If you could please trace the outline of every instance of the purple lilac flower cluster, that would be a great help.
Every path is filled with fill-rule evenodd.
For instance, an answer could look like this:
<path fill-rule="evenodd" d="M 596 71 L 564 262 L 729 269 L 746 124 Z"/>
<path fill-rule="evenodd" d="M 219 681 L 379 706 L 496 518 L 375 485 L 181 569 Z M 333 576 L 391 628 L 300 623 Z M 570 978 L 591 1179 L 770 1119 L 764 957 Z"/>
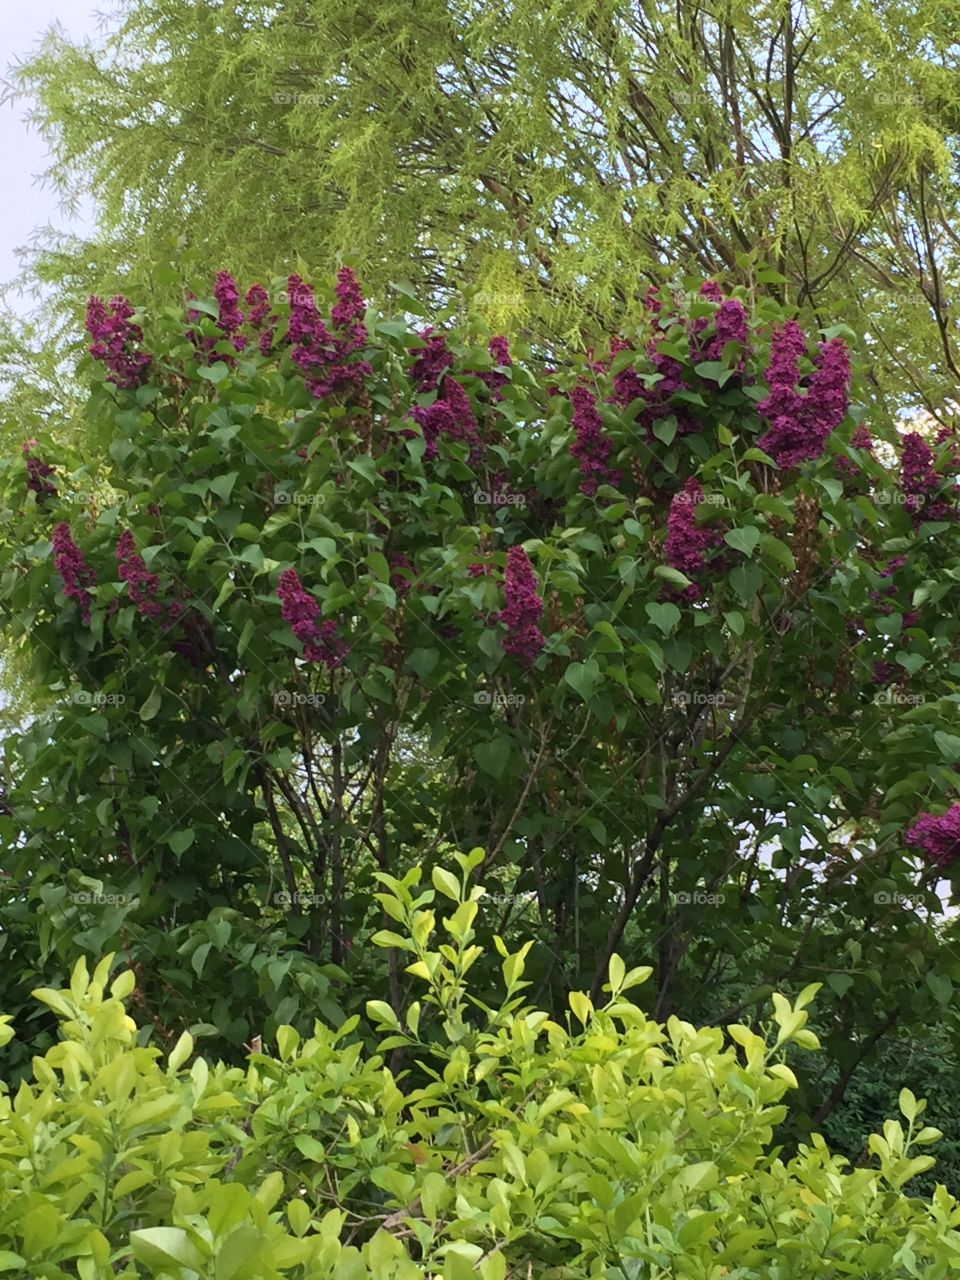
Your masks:
<path fill-rule="evenodd" d="M 718 533 L 705 525 L 698 526 L 695 519 L 697 507 L 705 500 L 701 483 L 694 477 L 689 477 L 681 490 L 673 496 L 668 514 L 667 535 L 664 547 L 665 563 L 690 578 L 701 572 L 705 565 L 705 553 L 718 544 Z M 701 595 L 701 588 L 694 583 L 682 590 L 682 598 L 688 602 L 696 601 Z"/>
<path fill-rule="evenodd" d="M 136 606 L 140 615 L 145 617 L 158 618 L 163 612 L 163 606 L 159 600 L 160 582 L 158 575 L 149 572 L 143 559 L 137 552 L 132 531 L 126 530 L 119 539 L 116 548 L 119 578 L 128 584 L 128 593 L 131 600 Z"/>
<path fill-rule="evenodd" d="M 140 326 L 129 323 L 135 308 L 121 295 L 115 295 L 107 305 L 97 296 L 90 297 L 87 304 L 85 327 L 93 341 L 89 348 L 90 354 L 105 365 L 108 370 L 107 381 L 127 391 L 141 384 L 151 363 L 151 355 L 137 349 L 144 337 Z"/>
<path fill-rule="evenodd" d="M 61 522 L 54 529 L 52 539 L 55 567 L 64 582 L 63 592 L 65 596 L 77 600 L 84 623 L 89 623 L 92 598 L 88 588 L 96 584 L 96 578 L 92 569 L 86 563 L 80 550 L 73 541 L 69 526 L 66 522 Z"/>
<path fill-rule="evenodd" d="M 841 422 L 846 412 L 850 369 L 848 352 L 843 339 L 836 338 L 820 344 L 814 370 L 804 395 L 798 390 L 800 358 L 806 354 L 806 337 L 796 321 L 790 319 L 774 331 L 767 374 L 768 394 L 757 406 L 758 413 L 769 420 L 771 426 L 758 442 L 759 447 L 769 454 L 780 467 L 786 469 L 820 456 L 831 433 Z"/>
<path fill-rule="evenodd" d="M 373 372 L 368 361 L 351 360 L 352 356 L 366 344 L 367 332 L 363 322 L 364 306 L 359 286 L 350 267 L 339 270 L 335 291 L 337 300 L 330 318 L 336 333 L 331 333 L 317 311 L 312 289 L 296 273 L 288 278 L 288 297 L 291 309 L 288 336 L 293 345 L 292 360 L 303 370 L 308 390 L 318 399 L 331 394 L 361 390 L 364 378 Z"/>
<path fill-rule="evenodd" d="M 571 455 L 579 462 L 582 479 L 580 489 L 586 496 L 593 496 L 602 482 L 616 486 L 620 480 L 620 472 L 609 467 L 608 463 L 613 444 L 603 431 L 601 418 L 596 406 L 596 399 L 589 389 L 581 385 L 573 388 L 569 395 L 573 407 L 572 422 L 575 439 L 570 448 Z"/>
<path fill-rule="evenodd" d="M 904 835 L 908 843 L 922 850 L 929 860 L 939 867 L 948 868 L 960 857 L 960 804 L 955 803 L 942 816 L 929 813 L 920 814 Z"/>
<path fill-rule="evenodd" d="M 955 498 L 955 481 L 939 473 L 934 464 L 934 455 L 919 433 L 911 432 L 904 437 L 901 464 L 901 488 L 904 495 L 904 505 L 909 512 L 915 528 L 926 521 L 951 520 L 957 518 L 957 507 L 944 494 L 953 490 Z"/>
<path fill-rule="evenodd" d="M 48 497 L 55 497 L 59 494 L 57 489 L 47 478 L 55 473 L 55 467 L 45 462 L 34 454 L 33 450 L 39 446 L 36 438 L 23 442 L 22 451 L 27 470 L 27 488 L 36 494 L 39 502 Z"/>
<path fill-rule="evenodd" d="M 470 447 L 470 462 L 475 465 L 482 458 L 482 447 L 478 428 L 469 397 L 461 384 L 450 376 L 444 378 L 440 394 L 432 404 L 425 406 L 417 406 L 412 409 L 411 416 L 421 428 L 426 444 L 426 458 L 431 460 L 437 457 L 439 439 L 443 437 L 466 442 Z"/>
<path fill-rule="evenodd" d="M 538 625 L 543 609 L 543 601 L 537 593 L 537 581 L 528 556 L 521 546 L 514 546 L 508 549 L 505 582 L 505 607 L 495 618 L 508 627 L 507 635 L 501 639 L 501 647 L 527 669 L 532 666 L 545 644 L 545 639 Z"/>
<path fill-rule="evenodd" d="M 248 308 L 248 323 L 258 336 L 258 347 L 262 355 L 266 356 L 272 349 L 276 320 L 271 313 L 269 297 L 262 283 L 254 283 L 248 290 L 245 296 L 245 302 Z"/>
<path fill-rule="evenodd" d="M 874 443 L 869 428 L 864 424 L 860 424 L 855 429 L 850 438 L 850 447 L 874 456 Z M 840 454 L 835 459 L 835 468 L 845 479 L 853 479 L 862 473 L 860 466 L 846 455 Z"/>
<path fill-rule="evenodd" d="M 510 376 L 504 373 L 499 369 L 512 367 L 512 358 L 510 353 L 508 340 L 502 336 L 496 336 L 489 339 L 488 348 L 491 356 L 500 368 L 492 371 L 481 371 L 477 375 L 487 386 L 491 394 L 491 399 L 495 402 L 502 398 L 502 387 L 510 381 Z"/>
<path fill-rule="evenodd" d="M 289 569 L 280 574 L 277 595 L 281 602 L 282 616 L 304 647 L 304 655 L 307 661 L 324 663 L 330 670 L 341 664 L 348 650 L 336 634 L 336 624 L 331 619 L 317 625 L 316 619 L 320 611 L 320 605 L 302 586 L 295 570 Z"/>
<path fill-rule="evenodd" d="M 454 357 L 447 347 L 445 334 L 434 332 L 433 326 L 429 326 L 420 331 L 419 336 L 425 345 L 416 349 L 417 356 L 411 368 L 411 377 L 423 392 L 435 390 L 444 372 L 453 365 Z"/>

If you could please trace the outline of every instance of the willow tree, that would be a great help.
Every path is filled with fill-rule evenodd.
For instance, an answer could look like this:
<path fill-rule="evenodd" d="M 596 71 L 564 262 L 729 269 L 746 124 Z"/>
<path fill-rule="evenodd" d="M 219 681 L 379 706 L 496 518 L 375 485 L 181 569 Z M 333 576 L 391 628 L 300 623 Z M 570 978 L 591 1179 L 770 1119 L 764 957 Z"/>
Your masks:
<path fill-rule="evenodd" d="M 295 250 L 322 272 L 349 251 L 375 294 L 393 279 L 411 279 L 419 292 L 476 304 L 501 329 L 584 341 L 634 313 L 648 284 L 675 274 L 719 275 L 730 284 L 773 284 L 819 323 L 845 321 L 867 336 L 877 399 L 945 410 L 957 377 L 955 247 L 960 241 L 960 213 L 954 173 L 960 101 L 955 72 L 958 4 L 786 2 L 675 3 L 579 0 L 431 5 L 182 0 L 123 0 L 115 32 L 96 48 L 79 48 L 54 31 L 11 81 L 52 143 L 51 176 L 66 194 L 92 190 L 102 219 L 96 245 L 49 246 L 33 269 L 61 284 L 68 299 L 119 279 L 145 299 L 143 244 L 172 257 L 187 274 L 224 261 L 243 274 L 288 269 Z"/>

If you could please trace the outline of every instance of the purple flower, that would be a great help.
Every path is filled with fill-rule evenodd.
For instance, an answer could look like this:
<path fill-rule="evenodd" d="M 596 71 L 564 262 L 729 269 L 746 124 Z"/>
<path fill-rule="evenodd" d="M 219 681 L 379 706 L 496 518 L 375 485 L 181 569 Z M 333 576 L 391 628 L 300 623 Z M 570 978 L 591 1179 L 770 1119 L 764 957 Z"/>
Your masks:
<path fill-rule="evenodd" d="M 850 446 L 855 449 L 861 450 L 873 456 L 874 450 L 874 443 L 868 427 L 864 424 L 859 424 L 851 435 Z M 847 477 L 852 478 L 862 473 L 859 465 L 845 455 L 838 455 L 835 460 L 836 471 Z"/>
<path fill-rule="evenodd" d="M 151 355 L 136 349 L 143 337 L 140 327 L 129 323 L 135 309 L 122 295 L 116 295 L 106 306 L 99 297 L 91 296 L 87 302 L 85 326 L 93 341 L 89 349 L 91 355 L 105 365 L 108 370 L 107 380 L 121 389 L 129 390 L 141 384 L 151 363 Z"/>
<path fill-rule="evenodd" d="M 220 329 L 230 340 L 236 351 L 241 352 L 247 344 L 247 340 L 239 332 L 244 320 L 243 312 L 239 308 L 239 293 L 235 280 L 229 272 L 222 270 L 217 272 L 214 290 L 214 296 L 219 305 L 219 316 L 217 324 Z"/>
<path fill-rule="evenodd" d="M 411 377 L 418 385 L 420 390 L 424 392 L 436 389 L 445 370 L 453 365 L 454 357 L 447 347 L 444 334 L 434 332 L 431 326 L 420 331 L 419 337 L 426 343 L 424 347 L 415 349 L 417 357 L 411 367 Z"/>
<path fill-rule="evenodd" d="M 505 624 L 509 631 L 501 640 L 501 647 L 527 669 L 532 666 L 545 644 L 545 639 L 537 624 L 543 612 L 543 602 L 537 593 L 537 582 L 527 553 L 519 545 L 508 549 L 505 582 L 505 608 L 496 616 L 496 620 Z"/>
<path fill-rule="evenodd" d="M 249 288 L 245 297 L 245 301 L 249 309 L 248 320 L 251 327 L 258 335 L 258 346 L 261 354 L 267 356 L 272 348 L 275 328 L 277 323 L 276 318 L 271 313 L 269 297 L 266 290 L 262 284 L 256 283 Z"/>
<path fill-rule="evenodd" d="M 780 467 L 785 469 L 821 456 L 828 437 L 845 416 L 850 373 L 849 358 L 845 343 L 839 337 L 821 344 L 805 396 L 798 390 L 800 357 L 806 354 L 806 337 L 796 321 L 789 320 L 773 333 L 770 364 L 767 371 L 768 396 L 757 405 L 758 413 L 769 420 L 771 426 L 758 442 L 759 447 L 769 454 Z"/>
<path fill-rule="evenodd" d="M 736 342 L 745 347 L 748 339 L 747 314 L 742 303 L 735 299 L 729 299 L 721 303 L 716 314 L 714 324 L 714 335 L 706 345 L 702 358 L 707 361 L 720 361 L 725 345 L 730 342 Z M 742 371 L 745 357 L 741 355 L 736 369 Z"/>
<path fill-rule="evenodd" d="M 942 496 L 943 492 L 955 486 L 935 469 L 933 452 L 920 435 L 913 431 L 904 437 L 901 465 L 901 489 L 904 495 L 904 505 L 910 513 L 915 528 L 926 521 L 955 519 L 957 515 L 956 506 Z"/>
<path fill-rule="evenodd" d="M 572 422 L 575 438 L 570 449 L 571 454 L 579 463 L 582 478 L 580 488 L 586 496 L 594 496 L 600 483 L 619 484 L 620 473 L 610 468 L 607 463 L 614 444 L 603 433 L 602 423 L 593 394 L 583 385 L 574 387 L 570 393 L 570 399 L 573 407 Z"/>
<path fill-rule="evenodd" d="M 937 867 L 948 868 L 960 855 L 960 804 L 954 803 L 943 816 L 926 813 L 919 815 L 913 824 L 905 833 L 906 842 L 919 848 Z"/>
<path fill-rule="evenodd" d="M 655 285 L 650 285 L 647 290 L 642 301 L 644 309 L 654 315 L 659 314 L 662 309 L 662 302 L 659 295 L 659 288 Z"/>
<path fill-rule="evenodd" d="M 664 547 L 665 563 L 691 579 L 702 571 L 705 564 L 704 556 L 709 549 L 718 544 L 717 532 L 704 525 L 698 526 L 695 519 L 697 507 L 704 501 L 702 485 L 695 477 L 690 477 L 672 499 L 668 516 L 666 541 Z M 700 589 L 694 582 L 681 593 L 683 599 L 690 602 L 700 598 Z"/>
<path fill-rule="evenodd" d="M 295 570 L 289 569 L 281 573 L 278 585 L 277 595 L 281 602 L 282 617 L 290 626 L 294 634 L 302 643 L 306 660 L 310 662 L 321 662 L 331 669 L 341 664 L 348 651 L 336 634 L 336 624 L 330 619 L 318 625 L 316 619 L 321 610 L 318 603 L 302 586 Z"/>
<path fill-rule="evenodd" d="M 333 309 L 332 322 L 339 334 L 332 334 L 318 313 L 312 289 L 295 273 L 288 278 L 287 292 L 291 310 L 287 336 L 293 345 L 292 359 L 304 372 L 307 389 L 318 399 L 331 394 L 361 390 L 364 376 L 373 373 L 369 362 L 349 359 L 366 343 L 367 331 L 359 318 L 363 304 L 355 278 L 348 267 L 339 271 L 336 289 L 337 303 Z"/>
<path fill-rule="evenodd" d="M 359 347 L 367 342 L 367 331 L 364 322 L 366 307 L 359 282 L 351 268 L 344 266 L 339 270 L 335 290 L 337 301 L 332 310 L 331 319 L 333 326 L 346 334 Z"/>
<path fill-rule="evenodd" d="M 34 438 L 23 443 L 22 452 L 27 470 L 27 489 L 35 493 L 39 502 L 48 497 L 54 497 L 58 496 L 58 490 L 47 478 L 55 473 L 55 468 L 32 453 L 32 449 L 37 448 L 37 442 Z"/>
<path fill-rule="evenodd" d="M 476 374 L 485 384 L 491 392 L 491 399 L 495 402 L 501 399 L 501 388 L 510 381 L 509 376 L 498 370 L 491 371 L 481 371 Z M 507 339 L 501 336 L 490 338 L 488 349 L 491 356 L 500 367 L 512 367 L 512 360 Z"/>
<path fill-rule="evenodd" d="M 157 599 L 160 588 L 159 576 L 148 571 L 145 563 L 137 552 L 132 532 L 127 530 L 121 536 L 117 543 L 116 554 L 120 579 L 128 584 L 128 593 L 130 598 L 136 605 L 140 615 L 155 618 L 163 614 L 163 606 Z"/>
<path fill-rule="evenodd" d="M 413 564 L 409 558 L 403 553 L 395 553 L 389 557 L 389 563 L 391 570 L 389 582 L 400 600 L 407 595 L 412 585 L 411 579 L 415 572 Z"/>
<path fill-rule="evenodd" d="M 723 302 L 723 296 L 722 291 L 717 283 L 712 280 L 706 280 L 700 285 L 699 292 L 700 296 L 711 301 L 719 303 Z"/>
<path fill-rule="evenodd" d="M 66 522 L 61 522 L 54 528 L 52 540 L 55 567 L 64 582 L 63 592 L 66 597 L 76 599 L 79 605 L 82 619 L 85 623 L 89 623 L 92 597 L 87 588 L 96 584 L 96 578 L 94 572 L 85 562 L 82 554 L 72 538 L 69 526 Z"/>
<path fill-rule="evenodd" d="M 482 445 L 477 424 L 469 398 L 463 386 L 453 378 L 445 377 L 440 395 L 431 405 L 413 407 L 410 416 L 420 425 L 426 444 L 425 458 L 432 460 L 437 457 L 439 439 L 443 437 L 467 442 L 470 447 L 470 463 L 476 466 L 482 455 Z"/>

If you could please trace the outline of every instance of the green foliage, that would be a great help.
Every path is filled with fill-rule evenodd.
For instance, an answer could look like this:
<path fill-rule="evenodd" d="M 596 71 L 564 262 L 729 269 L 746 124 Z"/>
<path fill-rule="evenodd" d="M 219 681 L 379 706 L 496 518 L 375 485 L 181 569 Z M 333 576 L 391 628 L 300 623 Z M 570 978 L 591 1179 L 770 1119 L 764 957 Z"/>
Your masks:
<path fill-rule="evenodd" d="M 468 975 L 483 953 L 474 929 L 484 890 L 468 883 L 484 856 L 480 849 L 456 858 L 457 874 L 437 867 L 426 890 L 416 869 L 400 879 L 380 874 L 382 904 L 401 932 L 378 941 L 405 950 L 421 996 L 400 1010 L 375 999 L 366 1008 L 374 1035 L 353 1017 L 336 1032 L 318 1021 L 307 1040 L 287 1025 L 276 1033 L 276 1054 L 254 1052 L 243 1067 L 208 1063 L 185 1034 L 167 1055 L 137 1043 L 136 1026 L 124 1009 L 136 981 L 128 969 L 107 986 L 112 956 L 101 961 L 91 979 L 81 960 L 67 989 L 34 993 L 57 1015 L 61 1036 L 13 1096 L 0 1097 L 0 1263 L 11 1276 L 48 1280 L 154 1276 L 161 1280 L 463 1280 L 535 1275 L 543 1280 L 669 1275 L 688 1280 L 804 1280 L 813 1275 L 940 1278 L 960 1257 L 960 1205 L 940 1186 L 926 1203 L 904 1189 L 934 1162 L 926 1150 L 939 1134 L 920 1119 L 925 1104 L 905 1088 L 899 1100 L 903 1121 L 888 1120 L 869 1141 L 876 1167 L 851 1170 L 818 1136 L 785 1163 L 770 1146 L 796 1078 L 782 1058 L 788 1046 L 817 1047 L 805 1024 L 815 985 L 791 1003 L 777 993 L 762 1036 L 742 1025 L 701 1029 L 674 1017 L 660 1026 L 627 996 L 652 973 L 612 957 L 602 1002 L 573 991 L 567 1012 L 554 1018 L 525 1001 L 527 943 L 513 952 L 497 937 L 502 988 L 491 1006 L 472 997 Z"/>
<path fill-rule="evenodd" d="M 46 440 L 37 448 L 56 465 L 58 496 L 35 500 L 19 453 L 1 464 L 0 610 L 6 634 L 29 643 L 34 678 L 55 702 L 3 745 L 8 801 L 0 823 L 6 853 L 0 913 L 7 1009 L 31 1029 L 23 1043 L 45 1047 L 24 994 L 37 982 L 56 986 L 76 952 L 122 951 L 140 973 L 144 1019 L 172 1044 L 182 1028 L 219 1037 L 232 1051 L 288 1022 L 305 1031 L 318 1010 L 336 1025 L 373 989 L 400 1003 L 399 953 L 375 954 L 353 942 L 378 923 L 368 896 L 377 871 L 398 875 L 467 837 L 486 843 L 490 893 L 481 932 L 535 939 L 527 970 L 545 1007 L 564 1008 L 569 990 L 601 988 L 614 950 L 631 962 L 657 941 L 658 1013 L 685 1009 L 721 965 L 738 969 L 745 1008 L 759 1008 L 782 972 L 805 984 L 831 972 L 822 1003 L 831 1058 L 888 1025 L 899 1009 L 928 1025 L 954 1009 L 960 962 L 936 923 L 935 873 L 904 848 L 901 829 L 920 807 L 947 804 L 957 776 L 943 751 L 958 729 L 956 525 L 910 523 L 894 472 L 866 453 L 852 478 L 835 470 L 861 408 L 855 404 L 820 459 L 780 473 L 756 449 L 769 328 L 784 312 L 767 298 L 756 305 L 743 374 L 727 380 L 701 364 L 691 319 L 711 322 L 715 304 L 698 297 L 640 329 L 607 370 L 573 361 L 551 375 L 520 345 L 494 396 L 488 351 L 450 331 L 452 363 L 478 425 L 479 453 L 442 434 L 432 459 L 410 411 L 433 400 L 411 373 L 423 341 L 406 322 L 368 314 L 370 372 L 353 392 L 313 399 L 282 338 L 288 309 L 278 303 L 277 345 L 268 355 L 222 347 L 201 358 L 180 307 L 143 317 L 154 362 L 146 385 L 118 393 L 89 362 L 92 462 Z M 723 547 L 692 602 L 663 549 L 671 502 L 694 474 L 705 488 L 704 515 Z M 528 671 L 502 649 L 506 551 L 525 546 L 543 599 L 546 647 Z M 291 566 L 350 649 L 336 670 L 306 661 L 276 599 L 278 576 Z M 608 399 L 619 371 L 654 380 L 645 347 L 652 336 L 674 355 L 686 384 L 656 426 L 687 420 L 684 432 L 646 431 L 640 398 L 623 408 Z M 565 391 L 578 380 L 594 388 L 619 480 L 585 496 Z M 117 568 L 116 543 L 125 529 L 184 621 L 172 629 L 139 610 Z M 97 580 L 87 626 L 53 562 L 52 530 L 65 521 Z M 874 661 L 903 669 L 898 697 L 878 697 Z M 188 322 L 214 345 L 222 335 L 207 319 Z M 493 491 L 523 496 L 523 503 L 482 501 Z M 496 981 L 486 960 L 476 982 Z"/>

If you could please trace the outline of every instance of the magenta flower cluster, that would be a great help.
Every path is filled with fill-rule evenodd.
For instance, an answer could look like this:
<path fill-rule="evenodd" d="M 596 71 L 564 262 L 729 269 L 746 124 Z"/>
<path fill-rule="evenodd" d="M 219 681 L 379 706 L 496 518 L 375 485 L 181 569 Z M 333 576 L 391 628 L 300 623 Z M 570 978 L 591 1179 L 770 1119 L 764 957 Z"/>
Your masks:
<path fill-rule="evenodd" d="M 520 545 L 508 549 L 505 582 L 505 607 L 495 618 L 507 626 L 507 633 L 501 640 L 501 647 L 527 669 L 532 666 L 545 644 L 545 639 L 538 625 L 543 609 L 543 601 L 537 593 L 537 581 L 528 555 Z"/>
<path fill-rule="evenodd" d="M 942 815 L 922 813 L 904 835 L 908 843 L 922 850 L 929 860 L 939 867 L 947 868 L 960 857 L 960 804 L 955 803 Z"/>
<path fill-rule="evenodd" d="M 707 361 L 720 361 L 726 343 L 735 342 L 746 348 L 748 337 L 747 313 L 742 303 L 735 299 L 728 299 L 721 302 L 715 316 L 713 335 L 703 350 L 703 359 Z M 742 372 L 745 356 L 741 354 L 736 367 Z"/>
<path fill-rule="evenodd" d="M 363 322 L 364 306 L 358 282 L 349 267 L 343 267 L 338 273 L 335 291 L 337 300 L 330 319 L 335 332 L 331 332 L 317 311 L 313 291 L 296 273 L 288 278 L 288 298 L 290 306 L 288 337 L 293 346 L 292 359 L 303 371 L 308 390 L 317 398 L 361 390 L 364 378 L 372 373 L 370 362 L 351 359 L 367 342 L 367 331 Z"/>
<path fill-rule="evenodd" d="M 420 331 L 419 336 L 425 345 L 416 349 L 416 358 L 411 368 L 411 376 L 421 391 L 426 392 L 436 389 L 444 372 L 453 365 L 454 357 L 447 347 L 445 334 L 434 332 L 432 325 Z"/>
<path fill-rule="evenodd" d="M 289 569 L 280 574 L 277 593 L 280 600 L 282 616 L 304 647 L 304 655 L 307 661 L 324 663 L 330 670 L 341 664 L 347 652 L 346 647 L 336 634 L 336 624 L 331 619 L 317 625 L 316 619 L 320 612 L 320 605 L 302 586 L 295 570 Z"/>
<path fill-rule="evenodd" d="M 36 494 L 39 501 L 49 497 L 57 497 L 58 489 L 47 478 L 55 473 L 54 467 L 33 454 L 32 450 L 36 448 L 38 443 L 34 438 L 24 442 L 22 449 L 27 471 L 27 488 Z"/>
<path fill-rule="evenodd" d="M 90 354 L 105 365 L 108 371 L 107 381 L 127 391 L 141 384 L 151 363 L 151 355 L 137 349 L 143 338 L 141 327 L 130 323 L 135 308 L 121 295 L 116 295 L 107 305 L 97 296 L 90 297 L 87 304 L 85 328 L 93 340 L 89 348 Z"/>
<path fill-rule="evenodd" d="M 470 448 L 470 460 L 472 464 L 478 463 L 482 456 L 482 446 L 478 428 L 469 397 L 461 384 L 450 376 L 444 378 L 440 394 L 432 404 L 425 406 L 416 406 L 411 411 L 411 416 L 421 428 L 426 444 L 425 457 L 431 460 L 437 457 L 440 437 L 467 442 Z"/>
<path fill-rule="evenodd" d="M 717 532 L 704 525 L 698 526 L 695 519 L 697 507 L 705 500 L 701 483 L 694 477 L 690 477 L 672 499 L 668 515 L 667 535 L 664 547 L 665 563 L 692 579 L 704 569 L 706 552 L 719 543 Z M 700 597 L 701 589 L 695 582 L 681 591 L 682 598 L 690 603 Z"/>
<path fill-rule="evenodd" d="M 89 624 L 92 598 L 88 588 L 96 584 L 96 578 L 92 569 L 86 563 L 80 550 L 73 541 L 69 526 L 66 522 L 61 522 L 54 529 L 52 539 L 55 567 L 63 581 L 63 592 L 66 597 L 75 599 L 78 603 L 83 621 Z"/>
<path fill-rule="evenodd" d="M 570 399 L 573 407 L 572 424 L 575 438 L 570 449 L 571 455 L 578 461 L 582 478 L 580 488 L 585 495 L 593 497 L 601 483 L 608 483 L 615 486 L 620 482 L 620 472 L 608 467 L 609 457 L 613 447 L 612 441 L 603 433 L 602 421 L 596 406 L 596 399 L 589 389 L 581 385 L 574 387 L 570 393 Z"/>
<path fill-rule="evenodd" d="M 957 511 L 955 503 L 951 503 L 944 495 L 954 488 L 953 482 L 939 473 L 934 464 L 934 455 L 919 433 L 911 432 L 904 437 L 901 464 L 901 488 L 904 495 L 904 505 L 910 513 L 915 527 L 927 521 L 956 519 Z"/>
<path fill-rule="evenodd" d="M 864 424 L 859 424 L 851 435 L 850 446 L 874 456 L 874 443 L 869 428 Z M 842 475 L 849 478 L 855 478 L 861 471 L 860 467 L 851 459 L 841 454 L 836 457 L 835 462 L 836 470 Z"/>
<path fill-rule="evenodd" d="M 758 442 L 759 447 L 771 456 L 780 467 L 786 469 L 820 456 L 829 436 L 846 414 L 850 369 L 847 347 L 841 338 L 836 338 L 820 344 L 814 370 L 804 395 L 796 386 L 800 380 L 799 359 L 806 354 L 806 337 L 796 321 L 789 320 L 774 331 L 767 374 L 768 394 L 757 406 L 759 414 L 769 420 L 770 427 Z"/>
<path fill-rule="evenodd" d="M 133 533 L 127 529 L 119 539 L 116 548 L 116 555 L 120 580 L 127 583 L 129 597 L 136 606 L 140 616 L 158 618 L 163 612 L 163 604 L 159 601 L 160 581 L 158 575 L 149 572 L 143 558 L 137 553 Z"/>

